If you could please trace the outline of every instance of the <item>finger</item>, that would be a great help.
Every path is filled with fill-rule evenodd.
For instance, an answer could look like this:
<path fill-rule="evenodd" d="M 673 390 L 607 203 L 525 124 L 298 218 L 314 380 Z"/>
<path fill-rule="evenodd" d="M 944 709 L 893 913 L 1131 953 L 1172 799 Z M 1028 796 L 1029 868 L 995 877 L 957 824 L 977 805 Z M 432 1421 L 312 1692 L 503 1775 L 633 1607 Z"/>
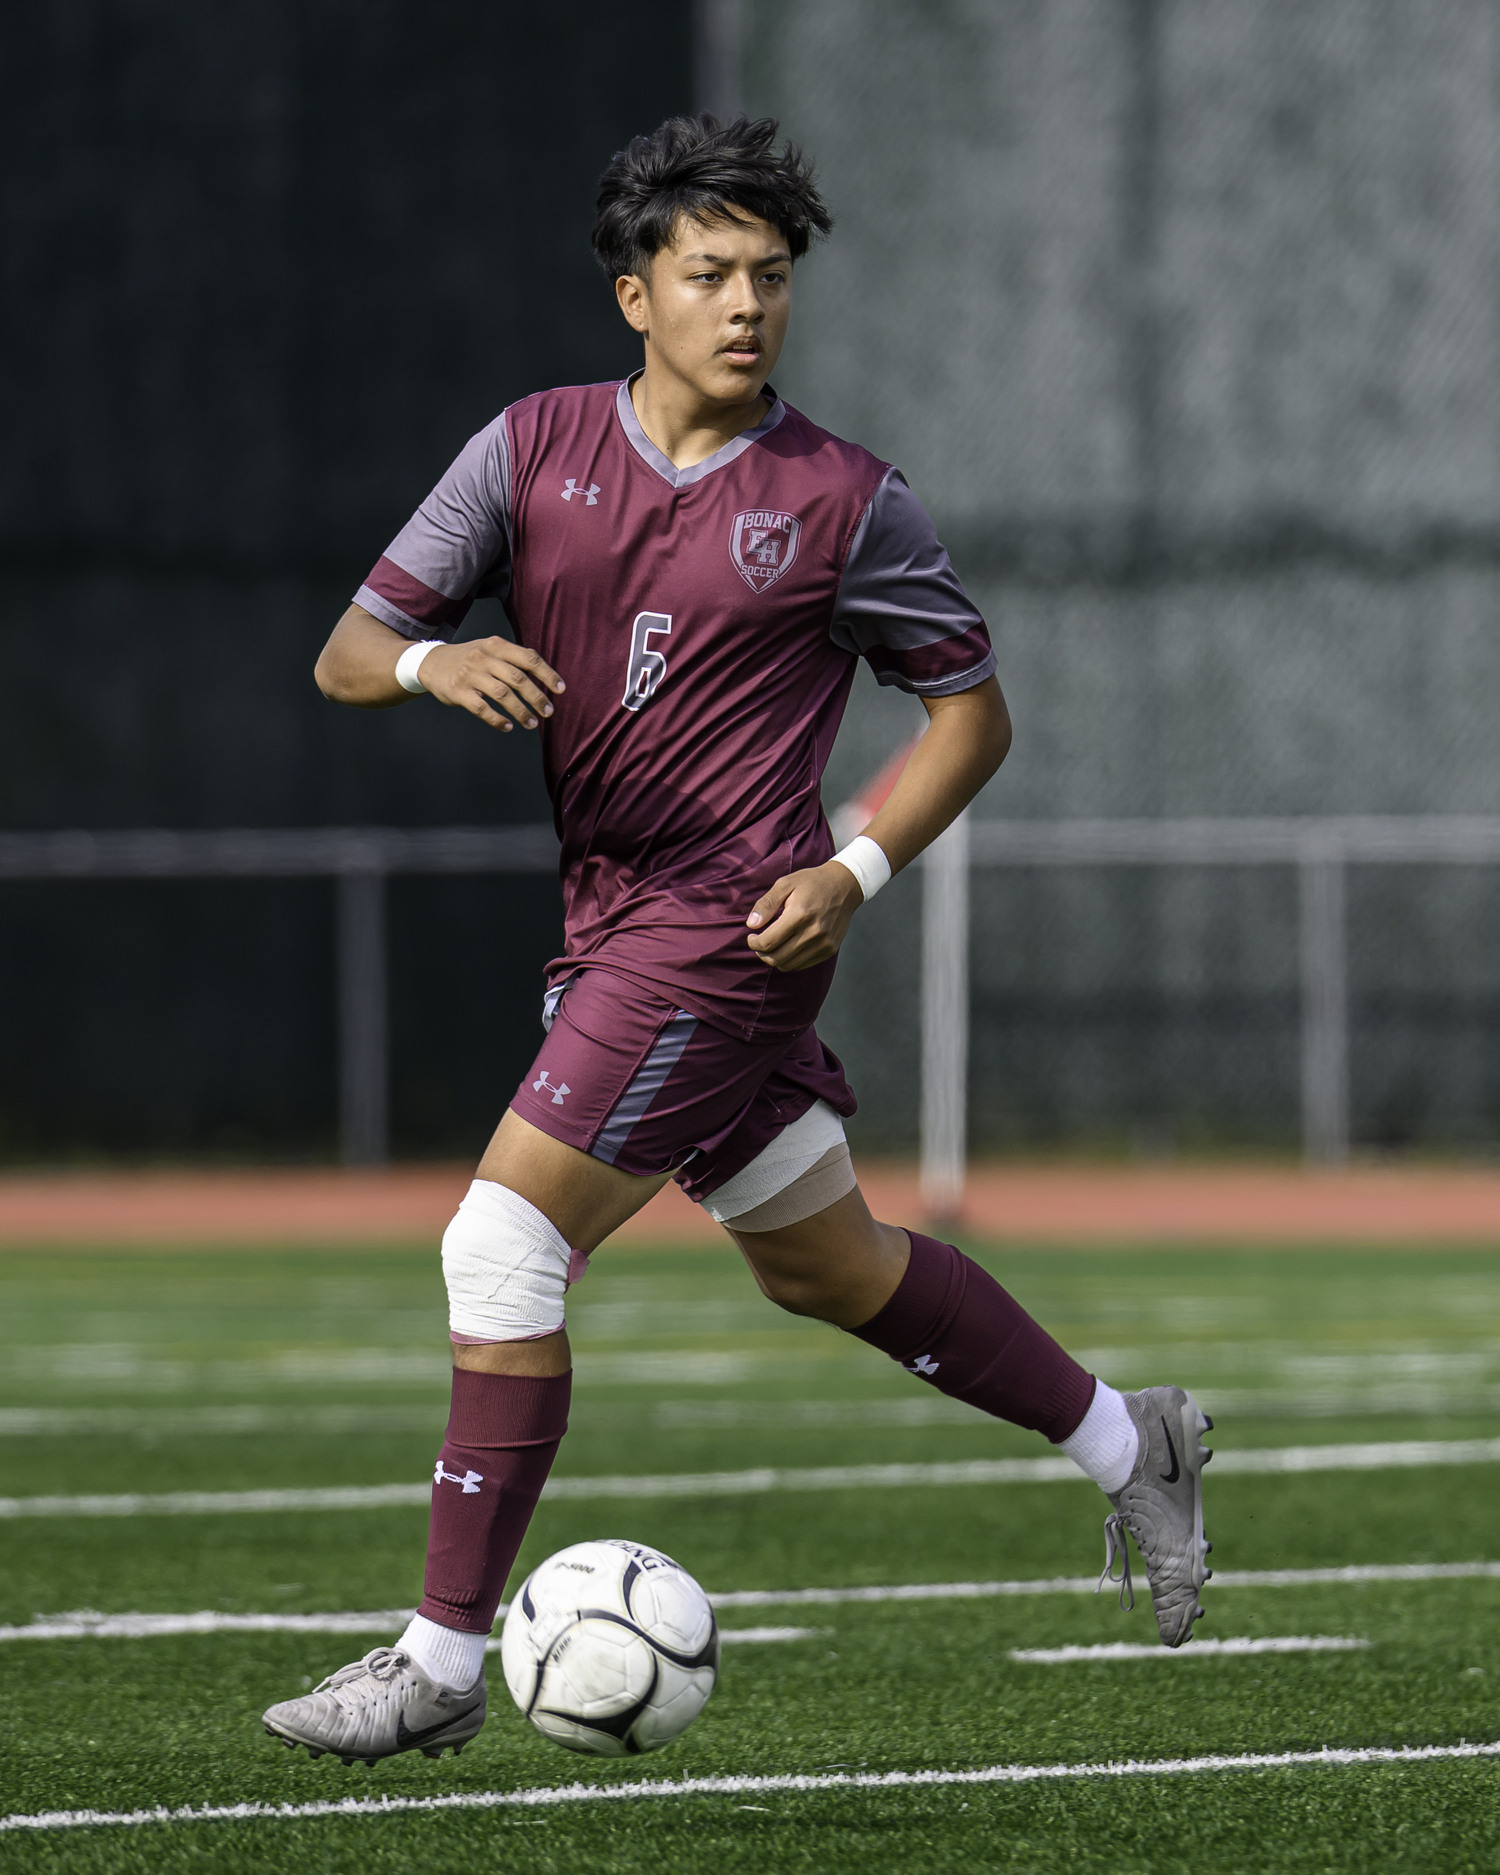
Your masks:
<path fill-rule="evenodd" d="M 753 931 L 760 928 L 778 915 L 791 895 L 793 888 L 792 880 L 786 877 L 777 880 L 769 890 L 760 898 L 747 916 L 746 923 Z"/>
<path fill-rule="evenodd" d="M 509 684 L 491 677 L 484 682 L 481 692 L 495 709 L 507 715 L 523 728 L 534 730 L 537 726 L 537 719 L 528 704 L 514 692 Z"/>
<path fill-rule="evenodd" d="M 491 679 L 505 685 L 526 703 L 531 710 L 544 718 L 553 715 L 554 707 L 547 693 L 512 664 L 504 664 L 497 660 L 486 675 Z"/>
<path fill-rule="evenodd" d="M 493 641 L 503 648 L 502 654 L 531 673 L 538 681 L 555 694 L 560 694 L 567 688 L 564 680 L 539 654 L 527 647 L 516 645 L 502 639 Z"/>
<path fill-rule="evenodd" d="M 506 732 L 511 731 L 514 726 L 512 722 L 498 713 L 483 694 L 477 691 L 461 693 L 458 700 L 464 708 L 489 725 Z"/>
<path fill-rule="evenodd" d="M 779 947 L 775 952 L 764 956 L 763 961 L 781 973 L 793 973 L 809 968 L 833 955 L 833 950 L 823 938 L 809 934 L 799 941 Z"/>
<path fill-rule="evenodd" d="M 788 954 L 808 935 L 809 923 L 807 913 L 791 907 L 777 919 L 769 929 L 749 935 L 747 942 L 750 948 L 769 960 L 784 953 Z"/>

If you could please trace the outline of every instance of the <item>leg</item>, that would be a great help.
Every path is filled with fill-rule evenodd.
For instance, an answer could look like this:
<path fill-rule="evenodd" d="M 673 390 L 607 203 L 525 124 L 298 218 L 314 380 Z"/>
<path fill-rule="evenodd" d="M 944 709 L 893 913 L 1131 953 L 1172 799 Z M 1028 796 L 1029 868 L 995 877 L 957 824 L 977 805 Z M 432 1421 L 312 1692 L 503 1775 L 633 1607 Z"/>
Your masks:
<path fill-rule="evenodd" d="M 501 1594 L 566 1426 L 572 1356 L 562 1322 L 574 1251 L 588 1252 L 655 1193 L 663 1178 L 628 1174 L 542 1132 L 513 1112 L 507 1112 L 478 1168 L 478 1176 L 444 1237 L 443 1254 L 455 1343 L 452 1412 L 435 1475 L 424 1601 L 402 1644 L 436 1677 L 475 1677 Z"/>
<path fill-rule="evenodd" d="M 1159 1631 L 1167 1646 L 1180 1646 L 1203 1611 L 1196 1598 L 1210 1573 L 1202 1524 L 1201 1472 L 1209 1457 L 1199 1438 L 1212 1424 L 1182 1388 L 1158 1387 L 1125 1396 L 1089 1375 L 982 1269 L 951 1246 L 874 1221 L 857 1187 L 814 1215 L 757 1232 L 727 1222 L 765 1295 L 786 1309 L 829 1321 L 877 1347 L 939 1390 L 1014 1423 L 1042 1431 L 1109 1494 L 1115 1512 L 1106 1521 L 1106 1576 L 1118 1548 L 1123 1564 L 1122 1603 L 1131 1592 L 1124 1533 L 1128 1528 L 1146 1562 Z"/>
<path fill-rule="evenodd" d="M 1096 1383 L 987 1273 L 952 1247 L 873 1220 L 857 1187 L 819 1214 L 765 1233 L 748 1233 L 729 1225 L 764 1293 L 787 1309 L 827 1320 L 877 1347 L 940 1390 L 1062 1443 L 1076 1433 L 1094 1398 Z"/>
<path fill-rule="evenodd" d="M 587 1255 L 654 1196 L 671 1174 L 642 1176 L 623 1171 L 541 1131 L 511 1109 L 506 1111 L 477 1169 L 476 1178 L 511 1190 L 550 1222 L 567 1245 Z M 458 1369 L 521 1376 L 558 1376 L 571 1370 L 571 1355 L 565 1328 L 525 1340 L 478 1341 L 454 1346 L 454 1365 Z"/>
<path fill-rule="evenodd" d="M 371 1761 L 417 1745 L 433 1753 L 466 1742 L 485 1721 L 483 1656 L 500 1597 L 566 1427 L 572 1361 L 564 1325 L 564 1294 L 590 1251 L 652 1196 L 670 1174 L 731 1130 L 783 1049 L 724 1036 L 645 988 L 593 968 L 574 979 L 537 1061 L 498 1127 L 442 1244 L 455 1367 L 448 1433 L 435 1466 L 424 1600 L 396 1647 L 377 1649 L 306 1697 L 270 1708 L 266 1728 L 286 1741 Z"/>

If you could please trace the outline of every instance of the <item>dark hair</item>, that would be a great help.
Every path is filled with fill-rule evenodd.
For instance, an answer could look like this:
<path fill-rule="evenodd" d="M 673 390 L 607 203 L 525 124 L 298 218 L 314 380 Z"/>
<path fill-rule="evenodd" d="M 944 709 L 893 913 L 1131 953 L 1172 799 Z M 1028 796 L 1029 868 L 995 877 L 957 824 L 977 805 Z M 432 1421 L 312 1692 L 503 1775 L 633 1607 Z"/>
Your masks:
<path fill-rule="evenodd" d="M 795 261 L 805 255 L 814 236 L 825 236 L 834 224 L 815 187 L 812 165 L 791 142 L 776 150 L 777 121 L 766 117 L 753 122 L 742 115 L 727 124 L 706 114 L 669 119 L 649 135 L 639 135 L 613 157 L 601 178 L 593 240 L 594 253 L 610 278 L 646 272 L 656 254 L 671 243 L 680 216 L 708 223 L 741 221 L 747 213 L 779 229 Z"/>

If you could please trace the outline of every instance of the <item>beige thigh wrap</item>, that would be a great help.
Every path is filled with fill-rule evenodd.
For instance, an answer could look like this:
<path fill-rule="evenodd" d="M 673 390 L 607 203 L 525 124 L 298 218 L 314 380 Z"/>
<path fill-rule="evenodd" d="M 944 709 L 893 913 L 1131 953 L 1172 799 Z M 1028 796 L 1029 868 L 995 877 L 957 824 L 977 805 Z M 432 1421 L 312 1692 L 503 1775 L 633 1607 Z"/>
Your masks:
<path fill-rule="evenodd" d="M 726 1227 L 736 1234 L 774 1231 L 802 1221 L 827 1208 L 857 1186 L 847 1142 L 840 1140 L 782 1190 L 752 1209 L 736 1215 L 726 1221 Z"/>

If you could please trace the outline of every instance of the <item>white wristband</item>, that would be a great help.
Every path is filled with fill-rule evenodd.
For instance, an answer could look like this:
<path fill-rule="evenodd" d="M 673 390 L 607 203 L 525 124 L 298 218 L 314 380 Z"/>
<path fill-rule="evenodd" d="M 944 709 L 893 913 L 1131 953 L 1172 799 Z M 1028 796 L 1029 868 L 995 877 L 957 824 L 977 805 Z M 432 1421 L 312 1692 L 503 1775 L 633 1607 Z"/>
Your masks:
<path fill-rule="evenodd" d="M 861 888 L 864 901 L 868 902 L 893 875 L 889 860 L 877 842 L 865 835 L 859 835 L 833 857 L 853 874 Z"/>
<path fill-rule="evenodd" d="M 411 645 L 400 656 L 395 667 L 395 676 L 402 688 L 412 694 L 425 694 L 425 688 L 419 677 L 419 668 L 428 653 L 434 648 L 446 641 L 434 640 Z"/>

